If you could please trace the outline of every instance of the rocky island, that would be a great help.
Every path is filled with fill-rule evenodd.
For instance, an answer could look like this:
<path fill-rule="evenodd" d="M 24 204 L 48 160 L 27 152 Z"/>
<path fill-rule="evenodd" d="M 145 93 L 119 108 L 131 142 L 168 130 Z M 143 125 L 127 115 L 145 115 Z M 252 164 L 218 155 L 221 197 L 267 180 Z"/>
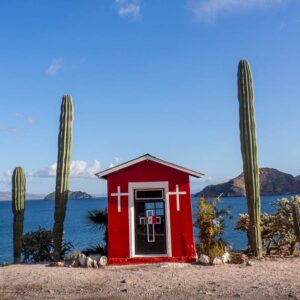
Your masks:
<path fill-rule="evenodd" d="M 69 191 L 68 198 L 70 200 L 90 199 L 93 198 L 90 194 L 80 191 Z M 55 192 L 53 192 L 45 196 L 44 200 L 55 200 Z"/>
<path fill-rule="evenodd" d="M 279 195 L 296 194 L 300 194 L 300 176 L 294 176 L 280 171 L 273 168 L 260 168 L 260 183 L 261 195 Z M 217 196 L 223 193 L 223 197 L 234 197 L 245 196 L 245 186 L 244 182 L 243 173 L 238 176 L 222 184 L 210 185 L 206 187 L 200 192 L 194 195 L 199 197 L 204 196 L 212 195 Z"/>

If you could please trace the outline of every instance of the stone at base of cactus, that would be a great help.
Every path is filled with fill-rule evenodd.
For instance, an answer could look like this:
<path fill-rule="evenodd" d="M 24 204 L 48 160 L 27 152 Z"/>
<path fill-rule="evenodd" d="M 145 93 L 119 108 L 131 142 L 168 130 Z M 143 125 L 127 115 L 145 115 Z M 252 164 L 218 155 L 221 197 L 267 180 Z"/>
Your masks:
<path fill-rule="evenodd" d="M 299 244 L 300 242 L 300 205 L 296 203 L 294 203 L 293 206 L 293 220 L 295 233 L 297 237 Z"/>

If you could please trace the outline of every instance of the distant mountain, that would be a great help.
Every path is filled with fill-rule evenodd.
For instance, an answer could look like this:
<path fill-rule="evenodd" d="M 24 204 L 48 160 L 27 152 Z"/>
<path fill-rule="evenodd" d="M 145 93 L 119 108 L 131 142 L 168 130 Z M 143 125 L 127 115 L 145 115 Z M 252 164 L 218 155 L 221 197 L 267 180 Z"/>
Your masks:
<path fill-rule="evenodd" d="M 26 200 L 40 200 L 44 198 L 44 195 L 38 194 L 26 193 Z M 12 200 L 12 193 L 10 192 L 0 192 L 0 201 L 3 201 Z"/>
<path fill-rule="evenodd" d="M 107 198 L 107 193 L 104 193 L 100 194 L 92 194 L 90 195 L 94 198 Z"/>
<path fill-rule="evenodd" d="M 294 176 L 277 170 L 272 168 L 260 168 L 260 183 L 261 195 L 275 195 L 296 194 L 300 193 L 300 175 L 295 177 Z M 227 182 L 220 184 L 214 185 L 210 185 L 206 187 L 200 192 L 194 196 L 202 196 L 213 195 L 217 196 L 223 193 L 223 197 L 230 197 L 245 196 L 245 186 L 244 182 L 243 173 L 237 177 L 232 179 Z"/>
<path fill-rule="evenodd" d="M 85 199 L 89 199 L 94 198 L 91 195 L 81 191 L 69 191 L 68 198 L 68 199 L 73 200 Z M 55 200 L 55 192 L 49 194 L 43 199 L 46 200 Z"/>

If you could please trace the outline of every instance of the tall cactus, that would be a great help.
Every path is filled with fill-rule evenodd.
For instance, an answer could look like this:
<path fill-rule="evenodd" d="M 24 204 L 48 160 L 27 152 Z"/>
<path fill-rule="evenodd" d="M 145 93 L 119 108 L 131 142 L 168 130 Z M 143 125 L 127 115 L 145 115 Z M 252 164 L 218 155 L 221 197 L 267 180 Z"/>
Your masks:
<path fill-rule="evenodd" d="M 250 222 L 249 227 L 249 243 L 252 254 L 258 257 L 262 257 L 262 244 L 260 222 L 260 194 L 259 171 L 257 155 L 256 132 L 255 124 L 254 101 L 252 75 L 249 63 L 245 60 L 240 60 L 238 67 L 238 74 L 237 74 L 239 109 L 239 117 L 241 149 L 243 161 L 243 167 L 247 201 Z"/>
<path fill-rule="evenodd" d="M 55 201 L 55 206 L 54 225 L 53 229 L 54 241 L 54 259 L 58 261 L 61 259 L 61 251 L 62 247 L 63 233 L 64 223 L 67 205 L 69 185 L 70 166 L 71 156 L 72 141 L 73 121 L 73 107 L 72 96 L 68 95 L 64 95 L 62 99 L 60 119 L 60 128 L 58 138 L 58 152 L 57 167 L 56 178 Z"/>
<path fill-rule="evenodd" d="M 25 200 L 26 182 L 26 178 L 23 169 L 20 167 L 15 167 L 12 177 L 12 210 L 14 215 L 13 220 L 13 249 L 14 263 L 20 263 L 22 244 L 22 239 L 24 219 Z"/>
<path fill-rule="evenodd" d="M 293 218 L 295 234 L 296 234 L 298 242 L 300 243 L 300 205 L 297 203 L 293 203 Z"/>

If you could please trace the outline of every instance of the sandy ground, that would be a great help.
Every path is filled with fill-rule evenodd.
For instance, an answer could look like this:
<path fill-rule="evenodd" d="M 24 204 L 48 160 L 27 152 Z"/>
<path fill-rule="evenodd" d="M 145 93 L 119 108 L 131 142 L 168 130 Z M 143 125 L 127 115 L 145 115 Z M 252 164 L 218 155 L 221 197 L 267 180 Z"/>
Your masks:
<path fill-rule="evenodd" d="M 13 265 L 0 268 L 0 299 L 102 299 L 106 298 L 113 299 L 125 298 L 132 299 L 250 299 L 300 299 L 300 258 L 294 258 L 276 259 L 264 261 L 255 261 L 252 266 L 238 265 L 205 266 L 185 264 L 172 264 L 128 266 L 110 266 L 100 269 L 93 269 L 57 267 L 48 267 L 44 265 Z"/>

